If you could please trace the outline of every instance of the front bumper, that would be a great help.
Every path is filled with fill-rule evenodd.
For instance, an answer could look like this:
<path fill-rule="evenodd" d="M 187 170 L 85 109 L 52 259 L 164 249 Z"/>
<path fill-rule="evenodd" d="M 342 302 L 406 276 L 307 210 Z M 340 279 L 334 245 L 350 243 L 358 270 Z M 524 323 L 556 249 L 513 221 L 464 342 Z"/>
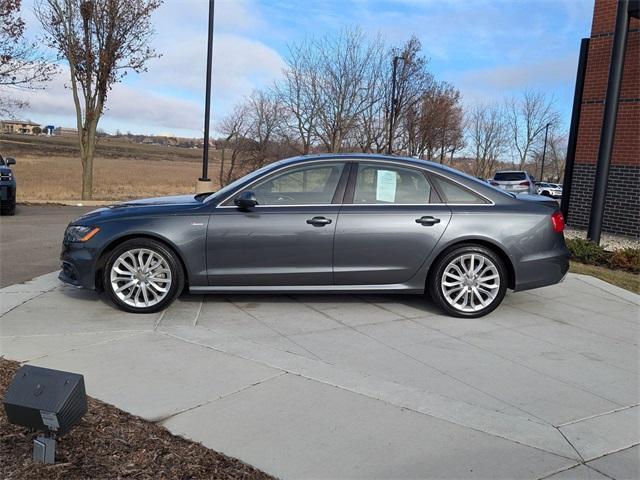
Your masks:
<path fill-rule="evenodd" d="M 60 255 L 61 265 L 61 271 L 59 275 L 59 279 L 64 282 L 73 286 L 91 289 L 95 289 L 95 260 L 96 258 L 94 249 L 90 248 L 82 244 L 71 243 L 64 244 Z"/>
<path fill-rule="evenodd" d="M 15 202 L 16 194 L 16 185 L 11 183 L 7 184 L 3 182 L 0 186 L 0 202 Z"/>

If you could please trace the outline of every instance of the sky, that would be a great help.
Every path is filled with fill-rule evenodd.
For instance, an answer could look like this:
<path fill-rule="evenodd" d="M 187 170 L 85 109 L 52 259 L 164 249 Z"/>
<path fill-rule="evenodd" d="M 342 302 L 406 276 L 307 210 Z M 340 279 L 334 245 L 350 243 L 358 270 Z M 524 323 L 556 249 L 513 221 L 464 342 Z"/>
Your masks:
<path fill-rule="evenodd" d="M 288 46 L 311 36 L 331 34 L 344 27 L 357 26 L 372 36 L 380 33 L 389 45 L 401 45 L 413 34 L 420 39 L 431 70 L 437 80 L 445 80 L 459 89 L 466 107 L 478 102 L 496 102 L 529 88 L 541 90 L 554 98 L 565 126 L 569 125 L 580 39 L 589 36 L 593 4 L 590 0 L 216 0 L 211 121 L 213 126 L 237 103 L 254 90 L 268 86 L 280 77 L 286 59 Z M 111 91 L 100 127 L 110 133 L 117 131 L 148 134 L 164 134 L 191 137 L 202 136 L 206 59 L 208 0 L 166 0 L 154 15 L 155 34 L 153 45 L 162 56 L 148 62 L 148 72 L 129 75 Z M 31 104 L 19 115 L 42 124 L 69 127 L 75 126 L 75 114 L 68 82 L 68 70 L 61 68 L 61 72 L 41 91 L 18 92 Z M 23 0 L 23 15 L 29 38 L 38 38 L 42 33 L 32 13 L 32 0 Z"/>

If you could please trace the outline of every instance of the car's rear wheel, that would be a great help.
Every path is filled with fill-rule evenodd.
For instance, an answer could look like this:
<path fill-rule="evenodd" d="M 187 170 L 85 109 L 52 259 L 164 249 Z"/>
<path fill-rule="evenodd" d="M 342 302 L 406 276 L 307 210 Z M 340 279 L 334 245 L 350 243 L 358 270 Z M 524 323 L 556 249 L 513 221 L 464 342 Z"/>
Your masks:
<path fill-rule="evenodd" d="M 458 247 L 447 253 L 436 261 L 429 279 L 428 289 L 431 299 L 445 312 L 456 317 L 475 318 L 483 316 L 489 313 L 499 306 L 505 295 L 508 281 L 506 268 L 501 258 L 488 248 L 478 245 L 469 244 Z"/>
<path fill-rule="evenodd" d="M 112 251 L 107 261 L 103 279 L 104 288 L 116 305 L 126 311 L 136 313 L 150 313 L 159 311 L 167 307 L 181 291 L 184 285 L 184 277 L 182 267 L 176 255 L 161 243 L 150 239 L 133 239 L 125 242 Z"/>

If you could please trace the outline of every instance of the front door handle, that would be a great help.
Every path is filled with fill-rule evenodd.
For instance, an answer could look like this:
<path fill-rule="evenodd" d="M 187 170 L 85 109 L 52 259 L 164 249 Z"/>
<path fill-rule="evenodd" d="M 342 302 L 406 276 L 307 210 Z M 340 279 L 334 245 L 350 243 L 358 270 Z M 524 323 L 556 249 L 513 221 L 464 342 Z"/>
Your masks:
<path fill-rule="evenodd" d="M 432 216 L 423 216 L 423 217 L 416 219 L 415 222 L 424 226 L 432 226 L 440 222 L 440 219 Z"/>
<path fill-rule="evenodd" d="M 325 217 L 319 216 L 306 220 L 306 223 L 314 226 L 319 227 L 327 225 L 332 223 L 332 220 Z"/>

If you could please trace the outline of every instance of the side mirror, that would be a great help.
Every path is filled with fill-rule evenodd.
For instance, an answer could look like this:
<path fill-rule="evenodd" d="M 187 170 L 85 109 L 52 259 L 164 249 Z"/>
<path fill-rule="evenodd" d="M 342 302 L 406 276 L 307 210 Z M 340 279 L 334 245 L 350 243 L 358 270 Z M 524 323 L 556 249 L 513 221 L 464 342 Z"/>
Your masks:
<path fill-rule="evenodd" d="M 12 165 L 16 164 L 16 162 L 15 158 L 9 157 L 7 157 L 6 160 L 6 165 Z"/>
<path fill-rule="evenodd" d="M 248 210 L 256 206 L 258 202 L 254 192 L 250 190 L 241 193 L 234 201 L 235 205 L 239 208 L 244 210 Z"/>

